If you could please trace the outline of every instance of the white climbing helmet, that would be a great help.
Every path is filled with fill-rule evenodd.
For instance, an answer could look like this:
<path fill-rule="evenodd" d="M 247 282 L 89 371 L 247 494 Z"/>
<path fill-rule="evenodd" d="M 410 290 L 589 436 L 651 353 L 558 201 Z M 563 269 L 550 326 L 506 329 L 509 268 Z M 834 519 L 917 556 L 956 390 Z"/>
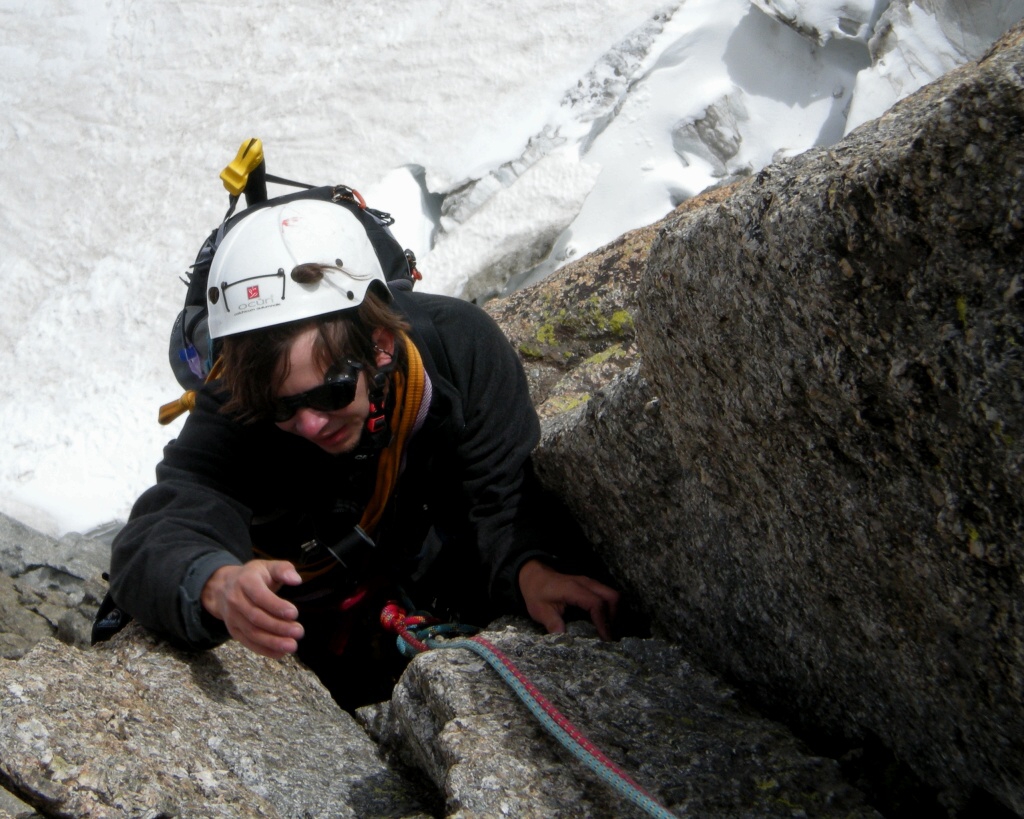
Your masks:
<path fill-rule="evenodd" d="M 372 284 L 383 294 L 388 293 L 382 266 L 364 227 L 350 211 L 331 202 L 299 198 L 289 203 L 262 208 L 238 222 L 223 238 L 214 257 L 209 274 L 207 295 L 209 332 L 214 339 L 359 306 Z M 305 284 L 291 277 L 296 266 L 313 263 L 325 265 L 330 268 L 320 280 Z"/>

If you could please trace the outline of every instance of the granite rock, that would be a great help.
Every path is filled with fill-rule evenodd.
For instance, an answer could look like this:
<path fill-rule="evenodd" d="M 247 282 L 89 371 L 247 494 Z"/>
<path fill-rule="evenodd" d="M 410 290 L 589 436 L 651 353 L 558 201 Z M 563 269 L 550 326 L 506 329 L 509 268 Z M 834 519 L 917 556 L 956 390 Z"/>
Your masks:
<path fill-rule="evenodd" d="M 968 810 L 980 796 L 1024 815 L 1024 494 L 1020 475 L 1024 457 L 1024 140 L 1024 30 L 1019 25 L 977 62 L 951 72 L 833 146 L 781 161 L 709 198 L 699 197 L 662 224 L 639 280 L 636 320 L 637 355 L 623 362 L 622 374 L 584 404 L 548 421 L 536 462 L 543 481 L 565 498 L 616 575 L 644 602 L 659 633 L 686 641 L 687 649 L 769 709 L 808 729 L 858 739 L 876 738 L 941 793 L 949 811 Z"/>
<path fill-rule="evenodd" d="M 133 816 L 402 817 L 429 817 L 419 794 L 381 762 L 373 743 L 346 712 L 340 710 L 312 674 L 293 660 L 274 661 L 256 656 L 234 642 L 201 655 L 180 653 L 132 624 L 110 642 L 86 651 L 46 638 L 18 662 L 0 660 L 0 783 L 46 816 L 104 817 Z"/>
<path fill-rule="evenodd" d="M 54 636 L 67 643 L 81 647 L 89 646 L 92 618 L 107 588 L 101 576 L 109 562 L 109 547 L 103 540 L 72 533 L 58 540 L 47 537 L 6 516 L 0 515 L 0 657 L 17 660 L 43 636 Z"/>
<path fill-rule="evenodd" d="M 865 817 L 878 815 L 841 776 L 836 761 L 813 756 L 783 727 L 743 706 L 732 689 L 686 660 L 679 649 L 659 640 L 629 638 L 609 644 L 597 640 L 590 625 L 575 624 L 567 635 L 541 635 L 526 621 L 481 635 L 507 657 L 526 678 L 620 769 L 676 815 L 709 817 Z M 647 815 L 601 779 L 549 735 L 487 662 L 464 647 L 431 651 L 415 659 L 401 679 L 392 700 L 375 719 L 383 747 L 426 774 L 446 796 L 448 817 L 502 816 L 535 817 L 638 817 Z"/>

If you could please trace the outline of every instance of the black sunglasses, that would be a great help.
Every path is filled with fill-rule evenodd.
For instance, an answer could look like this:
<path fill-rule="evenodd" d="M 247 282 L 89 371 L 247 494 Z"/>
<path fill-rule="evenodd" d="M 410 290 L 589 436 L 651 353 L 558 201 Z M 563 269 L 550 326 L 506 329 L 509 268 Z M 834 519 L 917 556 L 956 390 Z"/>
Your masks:
<path fill-rule="evenodd" d="M 275 398 L 271 411 L 272 420 L 276 423 L 282 423 L 292 418 L 299 409 L 306 407 L 323 412 L 328 412 L 341 409 L 351 404 L 355 397 L 359 373 L 363 368 L 362 364 L 350 360 L 345 362 L 344 370 L 340 367 L 333 367 L 326 372 L 323 385 L 296 395 Z"/>

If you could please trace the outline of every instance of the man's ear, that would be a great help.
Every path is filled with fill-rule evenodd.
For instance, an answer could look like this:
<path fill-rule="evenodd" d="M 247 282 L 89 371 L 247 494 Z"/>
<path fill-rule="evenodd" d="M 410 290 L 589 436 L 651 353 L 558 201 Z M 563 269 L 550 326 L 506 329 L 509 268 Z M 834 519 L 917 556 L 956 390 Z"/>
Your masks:
<path fill-rule="evenodd" d="M 372 339 L 376 349 L 376 363 L 379 368 L 392 363 L 394 359 L 394 352 L 395 338 L 394 333 L 390 330 L 382 328 L 377 328 L 372 333 Z"/>

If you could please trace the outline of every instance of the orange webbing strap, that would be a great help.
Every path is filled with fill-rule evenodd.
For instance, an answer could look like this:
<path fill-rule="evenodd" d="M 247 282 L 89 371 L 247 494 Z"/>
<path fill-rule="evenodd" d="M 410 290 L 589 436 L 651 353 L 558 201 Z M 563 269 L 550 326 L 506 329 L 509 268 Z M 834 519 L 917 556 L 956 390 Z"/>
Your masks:
<path fill-rule="evenodd" d="M 393 436 L 392 443 L 382 451 L 379 459 L 374 493 L 360 521 L 361 528 L 371 536 L 379 523 L 398 478 L 403 452 L 410 436 L 424 395 L 425 379 L 422 359 L 416 347 L 404 333 L 399 333 L 408 357 L 408 375 L 407 380 L 399 371 L 394 374 L 393 384 L 396 394 L 396 421 L 392 424 Z"/>
<path fill-rule="evenodd" d="M 195 408 L 197 390 L 188 390 L 179 398 L 160 407 L 158 413 L 158 420 L 161 425 L 167 425 L 186 412 L 190 412 Z M 205 379 L 205 383 L 215 380 L 223 375 L 223 358 L 218 358 Z"/>

